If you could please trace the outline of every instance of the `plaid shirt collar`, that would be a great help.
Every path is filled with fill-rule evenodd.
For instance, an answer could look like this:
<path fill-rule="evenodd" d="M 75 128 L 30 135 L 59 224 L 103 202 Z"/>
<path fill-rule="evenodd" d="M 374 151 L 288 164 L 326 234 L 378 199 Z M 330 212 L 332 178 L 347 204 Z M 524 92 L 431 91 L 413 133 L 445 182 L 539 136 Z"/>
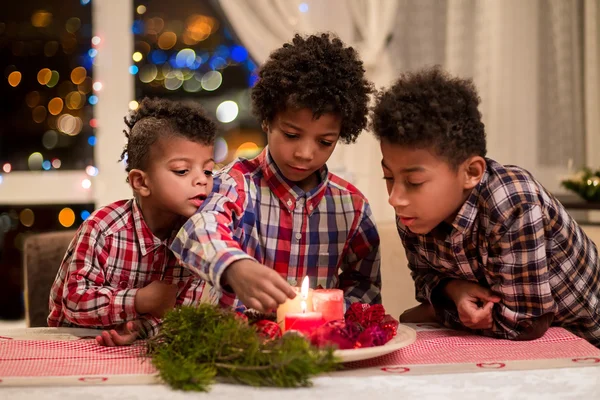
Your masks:
<path fill-rule="evenodd" d="M 306 204 L 309 215 L 314 212 L 325 193 L 326 188 L 329 182 L 329 173 L 326 165 L 323 165 L 318 171 L 320 181 L 318 185 L 307 193 L 301 189 L 293 182 L 287 179 L 281 172 L 279 168 L 274 161 L 267 146 L 258 157 L 259 159 L 264 178 L 272 192 L 280 199 L 282 206 L 291 212 L 295 209 L 297 200 L 302 197 L 306 196 Z"/>
<path fill-rule="evenodd" d="M 451 225 L 458 233 L 464 234 L 466 232 L 470 231 L 476 219 L 478 212 L 478 200 L 481 194 L 482 187 L 486 184 L 489 176 L 489 174 L 486 168 L 480 181 L 473 189 L 460 209 L 457 215 Z M 486 164 L 487 166 L 487 159 Z"/>
<path fill-rule="evenodd" d="M 135 198 L 132 202 L 132 212 L 134 227 L 136 234 L 136 238 L 141 254 L 144 256 L 154 251 L 162 245 L 169 246 L 175 237 L 177 233 L 183 224 L 184 220 L 182 219 L 177 222 L 169 238 L 164 241 L 157 237 L 153 233 L 146 223 L 141 210 Z"/>

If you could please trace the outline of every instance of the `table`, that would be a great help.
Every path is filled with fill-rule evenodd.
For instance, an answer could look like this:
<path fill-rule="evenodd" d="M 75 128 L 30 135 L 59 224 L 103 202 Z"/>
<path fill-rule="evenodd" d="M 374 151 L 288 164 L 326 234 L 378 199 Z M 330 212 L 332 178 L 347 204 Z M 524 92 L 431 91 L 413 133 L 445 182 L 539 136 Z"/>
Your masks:
<path fill-rule="evenodd" d="M 235 399 L 239 398 L 263 400 L 277 399 L 308 400 L 321 399 L 336 400 L 365 399 L 376 396 L 377 400 L 384 399 L 490 399 L 600 399 L 600 350 L 591 347 L 562 329 L 554 328 L 543 338 L 529 343 L 500 341 L 492 342 L 487 339 L 442 329 L 428 324 L 412 325 L 418 332 L 419 339 L 413 346 L 434 350 L 429 355 L 456 347 L 457 357 L 464 357 L 469 348 L 463 347 L 465 343 L 487 343 L 500 349 L 504 347 L 522 349 L 549 346 L 558 354 L 568 355 L 570 350 L 576 356 L 591 355 L 589 363 L 580 365 L 572 363 L 573 368 L 514 370 L 493 370 L 481 372 L 454 373 L 465 364 L 446 364 L 440 373 L 432 374 L 427 365 L 407 365 L 414 370 L 423 369 L 423 374 L 406 374 L 404 366 L 395 365 L 384 367 L 380 365 L 367 368 L 345 370 L 313 378 L 314 387 L 297 389 L 257 388 L 235 385 L 215 384 L 210 393 L 186 393 L 172 390 L 165 386 L 145 384 L 124 386 L 112 385 L 97 386 L 90 382 L 83 382 L 76 386 L 28 387 L 5 387 L 0 389 L 0 399 L 28 399 L 81 398 L 86 400 L 117 399 L 142 399 L 146 400 L 185 399 Z M 48 334 L 69 335 L 68 331 L 50 330 Z M 0 362 L 8 357 L 0 345 Z M 0 332 L 6 348 L 7 332 Z M 535 368 L 549 368 L 548 363 L 537 364 Z M 411 362 L 409 351 L 403 361 Z M 421 353 L 420 360 L 427 360 Z"/>

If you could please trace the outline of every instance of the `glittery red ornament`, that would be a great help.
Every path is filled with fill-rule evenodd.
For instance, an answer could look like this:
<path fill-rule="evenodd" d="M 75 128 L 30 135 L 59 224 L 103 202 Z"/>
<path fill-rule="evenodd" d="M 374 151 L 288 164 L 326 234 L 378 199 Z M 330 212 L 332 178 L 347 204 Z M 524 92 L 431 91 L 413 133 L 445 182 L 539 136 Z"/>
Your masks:
<path fill-rule="evenodd" d="M 382 304 L 374 304 L 364 310 L 361 322 L 361 326 L 365 329 L 375 325 L 379 325 L 383 321 L 385 314 L 385 310 Z"/>
<path fill-rule="evenodd" d="M 281 337 L 282 333 L 281 329 L 277 323 L 272 321 L 266 320 L 260 320 L 254 324 L 254 326 L 259 335 L 268 340 L 272 340 Z"/>
<path fill-rule="evenodd" d="M 346 321 L 353 322 L 357 324 L 361 324 L 362 318 L 363 318 L 364 310 L 370 306 L 368 304 L 360 303 L 352 303 L 349 309 L 346 311 L 345 318 Z"/>
<path fill-rule="evenodd" d="M 331 321 L 318 328 L 312 333 L 310 338 L 312 344 L 318 347 L 324 347 L 329 345 L 333 345 L 339 349 L 349 349 L 354 348 L 357 339 L 360 334 L 360 329 L 354 322 L 346 322 L 339 320 Z"/>
<path fill-rule="evenodd" d="M 390 315 L 386 314 L 383 319 L 383 320 L 379 325 L 386 333 L 387 334 L 387 338 L 386 343 L 394 337 L 396 336 L 399 323 L 399 322 Z"/>
<path fill-rule="evenodd" d="M 248 317 L 242 312 L 236 311 L 236 318 L 237 318 L 245 323 L 248 323 Z"/>
<path fill-rule="evenodd" d="M 384 329 L 377 325 L 373 325 L 363 331 L 358 337 L 355 346 L 356 348 L 380 346 L 384 344 L 388 341 L 387 337 L 387 333 Z"/>
<path fill-rule="evenodd" d="M 371 326 L 380 324 L 383 320 L 385 313 L 384 307 L 380 304 L 371 305 L 359 303 L 353 303 L 346 313 L 345 317 L 346 321 L 354 322 L 360 325 L 363 330 Z"/>

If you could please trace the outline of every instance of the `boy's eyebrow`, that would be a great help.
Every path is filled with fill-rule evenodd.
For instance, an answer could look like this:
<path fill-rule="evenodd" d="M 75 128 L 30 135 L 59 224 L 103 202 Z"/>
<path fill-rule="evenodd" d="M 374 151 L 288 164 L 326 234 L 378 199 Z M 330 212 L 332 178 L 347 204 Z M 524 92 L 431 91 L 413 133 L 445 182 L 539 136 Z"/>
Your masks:
<path fill-rule="evenodd" d="M 188 162 L 192 161 L 192 159 L 185 157 L 177 157 L 175 158 L 169 159 L 168 163 L 169 162 L 182 161 Z M 214 162 L 214 158 L 210 158 L 203 163 L 204 165 L 210 162 Z"/>
<path fill-rule="evenodd" d="M 303 132 L 303 130 L 302 128 L 297 126 L 292 123 L 285 121 L 282 120 L 281 123 L 293 129 L 298 131 Z M 321 134 L 320 136 L 336 136 L 336 138 L 339 134 L 339 132 L 335 132 L 331 131 L 333 132 L 329 132 Z"/>
<path fill-rule="evenodd" d="M 410 167 L 401 169 L 400 172 L 402 173 L 421 172 L 425 172 L 426 170 L 424 167 L 420 166 L 413 166 L 415 167 Z M 381 161 L 382 166 L 387 169 L 391 171 L 391 170 L 385 163 L 383 159 Z"/>

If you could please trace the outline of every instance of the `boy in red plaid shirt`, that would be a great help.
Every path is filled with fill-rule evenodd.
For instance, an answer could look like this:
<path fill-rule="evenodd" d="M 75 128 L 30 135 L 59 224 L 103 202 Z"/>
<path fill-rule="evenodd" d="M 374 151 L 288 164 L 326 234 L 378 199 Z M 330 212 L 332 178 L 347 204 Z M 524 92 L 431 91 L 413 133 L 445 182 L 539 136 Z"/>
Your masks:
<path fill-rule="evenodd" d="M 200 209 L 184 226 L 171 248 L 187 267 L 212 284 L 222 305 L 245 306 L 263 311 L 273 309 L 295 294 L 290 285 L 298 285 L 308 275 L 312 287 L 337 288 L 343 289 L 346 302 L 381 303 L 381 287 L 379 237 L 368 201 L 354 186 L 328 171 L 326 163 L 338 142 L 353 143 L 366 126 L 369 96 L 373 88 L 365 78 L 365 71 L 356 51 L 330 35 L 297 36 L 289 43 L 274 51 L 260 69 L 258 81 L 252 91 L 253 110 L 268 137 L 268 147 L 253 160 L 239 159 L 220 172 L 215 178 L 215 189 Z"/>
<path fill-rule="evenodd" d="M 150 336 L 156 333 L 163 314 L 176 305 L 198 304 L 205 284 L 182 267 L 169 249 L 170 243 L 184 221 L 193 215 L 212 189 L 214 164 L 213 151 L 216 127 L 200 107 L 163 100 L 144 99 L 125 121 L 130 130 L 126 134 L 128 141 L 121 159 L 127 162 L 128 181 L 134 193 L 134 199 L 118 201 L 97 210 L 80 226 L 66 253 L 50 293 L 48 325 L 87 327 L 108 329 L 96 338 L 99 344 L 110 346 L 131 344 L 140 334 Z"/>

